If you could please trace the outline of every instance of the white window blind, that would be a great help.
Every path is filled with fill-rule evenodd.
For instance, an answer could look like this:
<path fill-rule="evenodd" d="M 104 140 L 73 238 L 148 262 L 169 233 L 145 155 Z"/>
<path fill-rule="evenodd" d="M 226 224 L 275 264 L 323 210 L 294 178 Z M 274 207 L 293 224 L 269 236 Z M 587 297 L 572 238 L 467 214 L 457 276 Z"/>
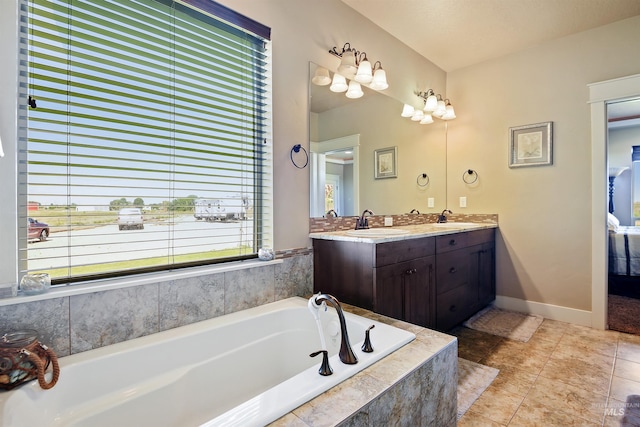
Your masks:
<path fill-rule="evenodd" d="M 261 26 L 262 37 L 212 16 L 222 9 L 231 17 L 245 18 L 209 1 L 186 1 L 193 4 L 154 0 L 28 0 L 22 6 L 23 79 L 21 111 L 26 118 L 26 136 L 19 144 L 20 272 L 46 272 L 58 283 L 254 257 L 260 247 L 272 245 L 271 209 L 270 68 L 268 28 Z M 28 217 L 48 225 L 48 237 L 41 242 L 43 224 L 27 228 Z M 26 106 L 29 96 L 36 108 Z"/>

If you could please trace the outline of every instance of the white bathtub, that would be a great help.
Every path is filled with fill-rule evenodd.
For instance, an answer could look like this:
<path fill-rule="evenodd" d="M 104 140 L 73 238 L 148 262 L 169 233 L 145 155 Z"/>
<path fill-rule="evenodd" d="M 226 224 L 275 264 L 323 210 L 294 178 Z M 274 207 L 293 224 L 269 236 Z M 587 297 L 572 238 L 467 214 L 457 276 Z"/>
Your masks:
<path fill-rule="evenodd" d="M 320 340 L 314 319 L 307 307 L 307 299 L 292 298 L 274 303 L 78 354 L 60 358 L 61 375 L 58 384 L 50 390 L 41 390 L 36 381 L 0 395 L 0 426 L 181 426 L 261 426 L 273 421 L 414 339 L 415 334 L 345 312 L 351 344 L 360 362 L 352 366 L 340 362 L 337 355 L 340 339 L 337 314 L 331 309 L 321 314 L 333 375 L 324 377 L 317 373 L 323 357 L 310 358 L 309 354 L 320 349 Z M 375 352 L 365 353 L 360 350 L 366 330 L 371 324 L 376 326 L 370 333 Z"/>

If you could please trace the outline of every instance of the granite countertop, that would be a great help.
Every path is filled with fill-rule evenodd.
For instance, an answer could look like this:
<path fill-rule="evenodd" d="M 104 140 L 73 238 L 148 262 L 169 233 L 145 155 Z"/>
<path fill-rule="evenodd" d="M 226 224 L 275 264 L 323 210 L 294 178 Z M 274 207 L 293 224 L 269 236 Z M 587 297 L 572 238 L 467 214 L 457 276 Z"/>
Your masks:
<path fill-rule="evenodd" d="M 464 222 L 448 222 L 446 223 L 428 223 L 422 224 L 391 227 L 380 227 L 361 230 L 344 230 L 328 232 L 317 232 L 308 234 L 311 239 L 335 240 L 342 241 L 373 243 L 380 243 L 434 236 L 452 234 L 463 232 L 492 228 L 497 228 L 497 223 L 493 222 L 480 222 L 476 223 Z"/>

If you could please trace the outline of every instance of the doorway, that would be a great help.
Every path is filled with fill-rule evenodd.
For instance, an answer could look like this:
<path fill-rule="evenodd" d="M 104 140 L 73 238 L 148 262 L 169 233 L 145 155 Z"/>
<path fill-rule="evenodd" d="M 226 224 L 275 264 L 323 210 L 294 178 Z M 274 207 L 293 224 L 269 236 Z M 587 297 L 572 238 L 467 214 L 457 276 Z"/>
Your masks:
<path fill-rule="evenodd" d="M 592 261 L 591 265 L 592 289 L 592 327 L 600 329 L 607 329 L 608 299 L 608 238 L 607 221 L 608 193 L 607 122 L 607 104 L 621 100 L 640 97 L 640 74 L 617 79 L 595 83 L 589 85 L 591 116 L 592 153 L 591 160 L 592 222 Z"/>

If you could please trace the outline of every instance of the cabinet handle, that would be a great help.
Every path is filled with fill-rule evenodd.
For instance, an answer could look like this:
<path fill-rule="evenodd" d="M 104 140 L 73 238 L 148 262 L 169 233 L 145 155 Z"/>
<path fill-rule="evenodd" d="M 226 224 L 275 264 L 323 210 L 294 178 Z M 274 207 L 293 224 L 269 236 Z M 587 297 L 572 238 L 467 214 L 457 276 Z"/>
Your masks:
<path fill-rule="evenodd" d="M 457 272 L 457 269 L 455 267 L 451 267 L 449 271 L 449 273 L 451 273 L 452 274 Z"/>
<path fill-rule="evenodd" d="M 452 305 L 449 310 L 452 312 L 455 312 L 457 309 L 458 308 L 454 305 Z"/>
<path fill-rule="evenodd" d="M 455 246 L 457 244 L 455 239 L 451 239 L 449 242 L 450 247 L 451 246 Z"/>
<path fill-rule="evenodd" d="M 417 269 L 413 268 L 414 269 L 409 269 L 405 271 L 405 274 L 408 275 L 415 274 L 417 271 Z"/>

